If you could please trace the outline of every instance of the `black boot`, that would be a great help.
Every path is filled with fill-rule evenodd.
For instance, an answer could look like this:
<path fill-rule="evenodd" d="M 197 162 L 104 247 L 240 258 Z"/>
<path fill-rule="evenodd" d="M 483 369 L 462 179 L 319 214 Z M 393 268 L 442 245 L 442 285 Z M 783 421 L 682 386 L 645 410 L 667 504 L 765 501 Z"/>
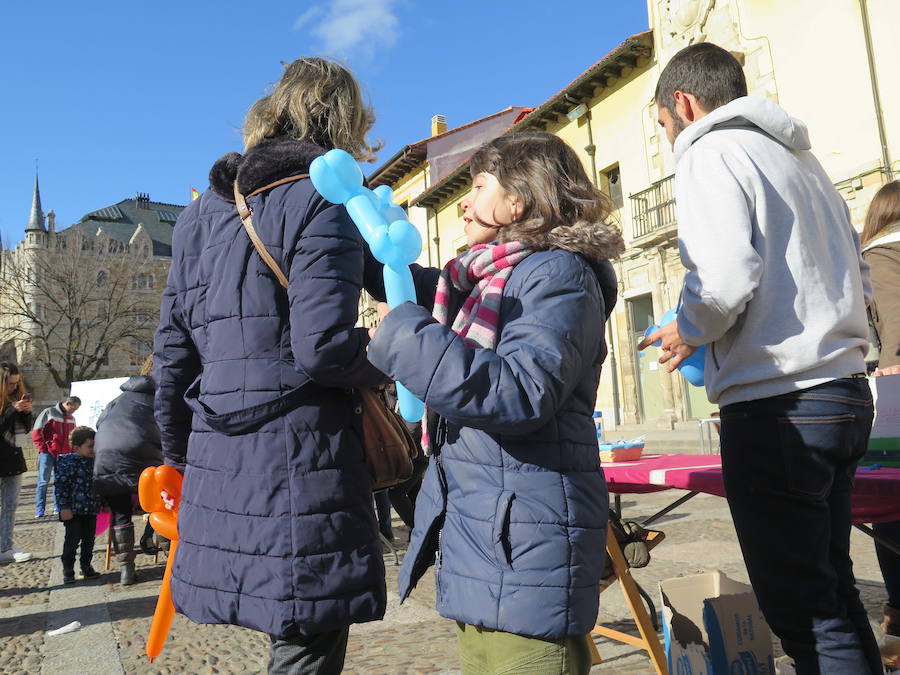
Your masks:
<path fill-rule="evenodd" d="M 101 574 L 95 570 L 89 563 L 87 566 L 81 566 L 82 577 L 85 579 L 91 579 L 98 578 Z"/>
<path fill-rule="evenodd" d="M 143 553 L 149 556 L 156 556 L 159 552 L 159 548 L 155 545 L 154 540 L 155 532 L 148 521 L 140 540 L 140 548 Z"/>
<path fill-rule="evenodd" d="M 137 580 L 134 563 L 135 552 L 134 551 L 134 530 L 133 525 L 122 527 L 117 527 L 113 529 L 114 536 L 117 544 L 117 559 L 120 565 L 120 584 L 124 586 L 135 584 Z"/>
<path fill-rule="evenodd" d="M 74 570 L 73 568 L 67 568 L 63 567 L 63 583 L 68 585 L 69 584 L 74 584 L 76 580 Z"/>

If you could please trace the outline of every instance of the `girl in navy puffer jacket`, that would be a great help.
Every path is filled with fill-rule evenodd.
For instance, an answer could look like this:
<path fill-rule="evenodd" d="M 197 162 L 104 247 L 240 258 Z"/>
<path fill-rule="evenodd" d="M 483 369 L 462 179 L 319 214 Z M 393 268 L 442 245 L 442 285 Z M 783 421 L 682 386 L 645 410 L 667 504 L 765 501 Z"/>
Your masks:
<path fill-rule="evenodd" d="M 462 205 L 469 249 L 443 268 L 434 301 L 434 315 L 409 302 L 386 312 L 369 347 L 369 360 L 424 400 L 429 409 L 426 439 L 434 453 L 418 498 L 412 540 L 399 580 L 404 599 L 430 564 L 436 563 L 437 610 L 458 623 L 463 672 L 514 672 L 553 667 L 553 672 L 586 672 L 591 667 L 585 636 L 595 624 L 604 559 L 608 498 L 591 417 L 605 352 L 604 323 L 615 301 L 615 278 L 609 260 L 624 249 L 620 232 L 605 223 L 606 202 L 591 184 L 575 153 L 557 137 L 540 132 L 498 137 L 471 158 L 472 191 Z"/>

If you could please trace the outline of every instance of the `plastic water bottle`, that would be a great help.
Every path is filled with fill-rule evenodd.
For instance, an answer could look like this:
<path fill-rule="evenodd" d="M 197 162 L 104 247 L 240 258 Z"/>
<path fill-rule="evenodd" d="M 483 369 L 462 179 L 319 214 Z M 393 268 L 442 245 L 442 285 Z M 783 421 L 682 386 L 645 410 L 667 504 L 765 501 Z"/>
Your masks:
<path fill-rule="evenodd" d="M 598 441 L 600 444 L 603 440 L 602 411 L 595 410 L 592 415 L 596 429 L 596 433 Z"/>
<path fill-rule="evenodd" d="M 688 382 L 693 385 L 700 387 L 704 385 L 704 373 L 706 346 L 704 344 L 695 350 L 693 354 L 679 363 L 678 369 Z M 660 320 L 660 324 L 651 326 L 645 331 L 645 337 L 658 330 L 660 326 L 665 325 L 677 319 L 677 309 L 672 309 L 663 314 Z M 661 347 L 661 339 L 651 344 L 657 347 Z"/>

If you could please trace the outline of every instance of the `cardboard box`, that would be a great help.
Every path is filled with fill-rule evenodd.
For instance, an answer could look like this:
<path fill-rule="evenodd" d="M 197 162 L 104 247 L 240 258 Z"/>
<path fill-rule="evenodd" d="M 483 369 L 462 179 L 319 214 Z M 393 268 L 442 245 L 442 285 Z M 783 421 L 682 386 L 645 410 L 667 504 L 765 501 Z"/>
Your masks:
<path fill-rule="evenodd" d="M 718 570 L 698 575 L 664 580 L 659 584 L 663 610 L 664 640 L 669 672 L 681 675 L 774 675 L 774 665 L 771 632 L 762 615 L 750 586 L 730 579 Z"/>

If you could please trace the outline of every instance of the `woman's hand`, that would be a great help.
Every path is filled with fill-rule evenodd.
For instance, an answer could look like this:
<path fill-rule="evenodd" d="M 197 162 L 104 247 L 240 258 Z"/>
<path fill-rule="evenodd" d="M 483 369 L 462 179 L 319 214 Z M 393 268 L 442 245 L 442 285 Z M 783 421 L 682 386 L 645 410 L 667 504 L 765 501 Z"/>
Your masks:
<path fill-rule="evenodd" d="M 164 505 L 167 510 L 175 510 L 175 499 L 164 490 L 160 492 Z"/>
<path fill-rule="evenodd" d="M 382 302 L 378 302 L 376 308 L 378 316 L 379 325 L 391 310 L 387 303 Z M 377 330 L 377 325 L 374 327 L 369 329 L 368 334 L 369 332 L 370 339 L 373 338 Z"/>
<path fill-rule="evenodd" d="M 23 413 L 32 413 L 32 404 L 30 401 L 22 399 L 12 404 L 16 411 Z"/>
<path fill-rule="evenodd" d="M 883 369 L 879 368 L 874 371 L 874 376 L 900 375 L 900 365 L 895 365 Z"/>

